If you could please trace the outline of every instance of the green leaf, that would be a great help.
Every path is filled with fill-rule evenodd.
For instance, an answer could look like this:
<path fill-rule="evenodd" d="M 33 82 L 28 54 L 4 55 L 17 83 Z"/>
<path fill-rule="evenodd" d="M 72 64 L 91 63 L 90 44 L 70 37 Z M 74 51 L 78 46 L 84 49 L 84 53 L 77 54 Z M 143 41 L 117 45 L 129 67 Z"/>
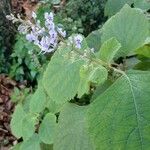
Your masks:
<path fill-rule="evenodd" d="M 41 150 L 40 146 L 40 142 L 39 138 L 37 134 L 34 134 L 31 138 L 26 141 L 22 142 L 20 149 L 21 150 Z"/>
<path fill-rule="evenodd" d="M 40 144 L 41 146 L 41 150 L 53 150 L 53 145 L 50 145 L 42 143 Z"/>
<path fill-rule="evenodd" d="M 53 113 L 54 114 L 58 113 L 60 110 L 62 106 L 60 105 L 62 104 L 59 104 L 49 98 L 48 99 L 47 106 L 46 107 L 48 108 L 49 112 Z"/>
<path fill-rule="evenodd" d="M 147 0 L 134 0 L 134 6 L 140 8 L 144 10 L 149 10 L 150 8 L 150 2 Z"/>
<path fill-rule="evenodd" d="M 23 120 L 22 133 L 23 140 L 27 140 L 31 137 L 32 137 L 33 133 L 34 134 L 36 128 L 35 127 L 36 123 L 37 125 L 37 117 L 31 114 L 27 114 Z"/>
<path fill-rule="evenodd" d="M 53 142 L 54 135 L 56 126 L 56 116 L 54 114 L 48 113 L 44 118 L 40 126 L 39 131 L 39 136 L 42 142 L 44 142 L 46 144 L 52 144 Z"/>
<path fill-rule="evenodd" d="M 138 70 L 149 71 L 150 71 L 150 59 L 149 61 L 145 61 L 139 62 L 139 63 L 135 65 L 134 69 Z"/>
<path fill-rule="evenodd" d="M 105 79 L 106 81 L 107 79 L 108 74 L 107 69 L 102 66 L 98 65 L 92 65 L 92 64 L 89 66 L 82 66 L 80 70 L 80 81 L 78 89 L 78 97 L 80 98 L 86 93 L 87 95 L 90 89 L 90 85 L 92 84 L 95 84 L 95 86 L 99 85 L 103 83 L 104 83 Z"/>
<path fill-rule="evenodd" d="M 98 86 L 94 92 L 92 96 L 91 102 L 92 101 L 94 101 L 98 96 L 104 92 L 106 91 L 104 90 L 107 90 L 113 83 L 114 82 L 110 80 L 106 80 L 103 84 Z"/>
<path fill-rule="evenodd" d="M 18 104 L 15 108 L 15 110 L 12 116 L 12 119 L 10 124 L 11 130 L 13 134 L 14 135 L 18 138 L 20 138 L 22 136 L 22 132 L 23 120 L 26 114 L 23 109 L 22 105 Z"/>
<path fill-rule="evenodd" d="M 96 99 L 91 105 L 89 109 L 87 114 L 89 131 L 91 134 L 97 150 L 104 150 L 108 149 L 115 150 L 121 149 L 122 150 L 132 150 L 134 149 L 139 150 L 143 149 L 144 150 L 149 149 L 150 145 L 150 128 L 149 124 L 150 120 L 150 95 L 149 97 L 150 91 L 150 72 L 138 71 L 131 71 L 126 74 L 122 75 L 113 85 L 102 94 L 98 97 Z"/>
<path fill-rule="evenodd" d="M 68 58 L 68 55 L 71 50 L 72 49 L 68 46 L 64 45 L 61 48 L 56 51 L 48 65 L 46 72 L 44 73 L 43 84 L 46 91 L 48 95 L 54 102 L 59 103 L 64 103 L 69 100 L 73 98 L 76 94 L 77 92 L 78 86 L 80 79 L 79 72 L 81 64 L 82 66 L 82 61 L 78 59 L 79 60 L 70 60 L 72 59 Z"/>
<path fill-rule="evenodd" d="M 38 113 L 42 112 L 45 108 L 46 106 L 47 98 L 44 90 L 42 86 L 42 85 L 39 84 L 38 88 L 32 97 L 30 103 L 30 112 L 34 113 Z"/>
<path fill-rule="evenodd" d="M 111 16 L 115 14 L 119 11 L 120 11 L 121 8 L 126 4 L 127 4 L 131 5 L 133 2 L 133 0 L 108 0 L 105 6 L 105 15 L 110 17 Z"/>
<path fill-rule="evenodd" d="M 54 150 L 90 150 L 94 150 L 93 146 L 90 140 L 87 130 L 85 115 L 87 111 L 87 107 L 83 106 L 78 106 L 74 104 L 68 104 L 70 103 L 66 104 L 61 113 L 59 118 L 57 130 L 55 135 L 56 135 L 54 143 Z"/>
<path fill-rule="evenodd" d="M 111 63 L 111 62 L 118 51 L 121 47 L 121 44 L 114 38 L 112 38 L 104 42 L 100 50 L 97 55 L 98 55 L 98 57 L 102 60 L 106 62 Z"/>
<path fill-rule="evenodd" d="M 94 48 L 95 51 L 99 51 L 101 44 L 101 32 L 98 30 L 91 32 L 86 38 L 87 43 L 89 47 L 90 48 Z"/>
<path fill-rule="evenodd" d="M 148 20 L 141 10 L 140 9 L 132 8 L 131 8 L 127 5 L 125 5 L 120 11 L 119 13 L 109 19 L 104 25 L 102 29 L 102 43 L 113 37 L 116 38 L 121 45 L 122 46 L 120 50 L 118 51 L 117 55 L 118 57 L 122 56 L 126 56 L 126 55 L 144 45 L 144 43 L 149 34 L 149 24 Z"/>
<path fill-rule="evenodd" d="M 146 44 L 148 45 L 145 45 L 142 47 L 136 50 L 136 52 L 137 54 L 142 55 L 146 57 L 150 58 L 150 44 Z"/>

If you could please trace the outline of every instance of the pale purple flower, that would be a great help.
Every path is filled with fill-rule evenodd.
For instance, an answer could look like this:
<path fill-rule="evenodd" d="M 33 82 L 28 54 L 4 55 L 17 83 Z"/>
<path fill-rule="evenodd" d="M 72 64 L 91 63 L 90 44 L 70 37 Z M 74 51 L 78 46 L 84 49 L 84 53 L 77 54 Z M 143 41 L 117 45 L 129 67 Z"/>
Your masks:
<path fill-rule="evenodd" d="M 45 26 L 46 26 L 48 30 L 54 30 L 55 28 L 55 24 L 53 22 L 49 22 L 45 21 Z"/>
<path fill-rule="evenodd" d="M 53 22 L 53 20 L 54 16 L 52 12 L 48 13 L 47 11 L 44 15 L 47 22 Z"/>
<path fill-rule="evenodd" d="M 41 52 L 45 52 L 44 53 L 48 52 L 52 52 L 54 49 L 51 45 L 50 40 L 52 39 L 50 37 L 46 36 L 47 37 L 42 37 L 42 38 L 40 42 L 39 47 L 41 48 Z"/>
<path fill-rule="evenodd" d="M 34 34 L 33 33 L 32 31 L 31 33 L 30 33 L 26 35 L 26 39 L 30 42 L 32 42 L 36 40 L 36 38 Z"/>
<path fill-rule="evenodd" d="M 80 35 L 76 35 L 74 38 L 75 46 L 76 48 L 81 49 L 81 45 L 83 40 L 83 37 Z"/>

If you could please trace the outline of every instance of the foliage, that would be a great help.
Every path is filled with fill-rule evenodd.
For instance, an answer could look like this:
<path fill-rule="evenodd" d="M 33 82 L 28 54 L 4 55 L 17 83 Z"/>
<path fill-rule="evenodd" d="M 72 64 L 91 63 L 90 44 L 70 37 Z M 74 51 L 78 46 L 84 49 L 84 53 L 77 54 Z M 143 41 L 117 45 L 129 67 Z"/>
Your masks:
<path fill-rule="evenodd" d="M 65 4 L 61 4 L 60 1 L 61 0 L 55 1 L 51 0 L 46 0 L 47 4 L 43 4 L 45 5 L 45 11 L 47 11 L 47 5 L 51 4 L 51 8 L 55 9 L 55 7 L 56 1 L 59 6 L 58 9 L 56 6 L 56 20 L 62 24 L 65 28 L 67 32 L 69 35 L 73 33 L 81 33 L 85 35 L 87 35 L 92 31 L 97 29 L 99 25 L 103 23 L 105 21 L 104 14 L 104 6 L 106 2 L 106 0 L 88 0 L 90 1 L 84 0 L 75 0 L 77 1 L 72 0 L 68 0 L 63 3 Z M 41 7 L 42 11 L 44 8 L 42 7 Z"/>
<path fill-rule="evenodd" d="M 10 57 L 12 45 L 14 42 L 14 33 L 13 28 L 14 28 L 13 24 L 6 19 L 5 15 L 10 13 L 10 1 L 6 0 L 5 1 L 1 1 L 0 4 L 0 73 L 7 73 L 9 72 L 10 64 L 11 66 L 11 61 Z"/>
<path fill-rule="evenodd" d="M 150 4 L 148 0 L 108 0 L 105 6 L 105 15 L 110 17 L 111 16 L 115 14 L 126 4 L 130 5 L 131 6 L 143 9 L 145 11 L 149 10 L 150 8 Z"/>
<path fill-rule="evenodd" d="M 148 19 L 140 9 L 132 8 L 128 5 L 125 5 L 119 12 L 108 20 L 99 31 L 95 31 L 98 36 L 92 34 L 86 38 L 83 38 L 82 42 L 79 48 L 74 45 L 71 40 L 77 36 L 73 35 L 69 38 L 60 42 L 57 50 L 54 54 L 45 71 L 43 76 L 39 82 L 36 92 L 31 96 L 30 101 L 27 101 L 28 104 L 25 108 L 25 103 L 19 103 L 16 107 L 15 111 L 12 117 L 11 125 L 12 133 L 18 138 L 23 138 L 23 142 L 21 143 L 20 150 L 26 150 L 35 149 L 40 150 L 40 144 L 50 144 L 48 149 L 61 150 L 77 150 L 81 149 L 86 150 L 103 150 L 110 149 L 114 150 L 119 149 L 125 150 L 142 149 L 148 149 L 150 146 L 149 110 L 150 106 L 150 87 L 150 73 L 148 67 L 144 72 L 142 68 L 135 68 L 137 64 L 131 65 L 129 64 L 130 67 L 126 67 L 126 63 L 130 57 L 145 61 L 145 51 L 149 53 L 149 23 Z M 101 44 L 97 42 L 95 54 L 93 51 L 91 41 L 97 41 L 99 39 Z M 90 99 L 90 104 L 85 107 L 85 97 L 87 94 Z M 122 64 L 116 60 L 121 57 L 124 58 Z M 92 98 L 88 95 L 93 95 Z M 146 57 L 149 58 L 147 53 Z"/>
<path fill-rule="evenodd" d="M 39 74 L 44 66 L 45 65 L 46 65 L 48 57 L 46 59 L 46 56 L 42 55 L 38 55 L 39 51 L 38 53 L 39 48 L 33 44 L 27 41 L 23 35 L 18 34 L 16 39 L 16 43 L 15 43 L 13 52 L 11 55 L 13 62 L 9 73 L 10 77 L 14 78 L 18 81 L 22 82 L 22 81 L 26 80 L 32 83 L 35 82 Z"/>

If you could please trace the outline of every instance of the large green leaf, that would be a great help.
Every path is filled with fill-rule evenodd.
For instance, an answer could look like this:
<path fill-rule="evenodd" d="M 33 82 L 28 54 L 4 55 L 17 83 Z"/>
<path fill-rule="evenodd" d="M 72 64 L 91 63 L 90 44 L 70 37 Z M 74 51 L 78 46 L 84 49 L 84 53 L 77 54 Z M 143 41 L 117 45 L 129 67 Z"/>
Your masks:
<path fill-rule="evenodd" d="M 127 4 L 131 5 L 133 2 L 133 0 L 108 0 L 105 6 L 105 15 L 107 16 L 111 16 L 115 14 L 126 4 Z"/>
<path fill-rule="evenodd" d="M 18 138 L 20 138 L 22 136 L 22 132 L 23 120 L 25 118 L 26 114 L 23 109 L 22 105 L 18 104 L 15 108 L 15 110 L 12 116 L 12 119 L 10 124 L 11 130 L 13 134 L 14 135 Z"/>
<path fill-rule="evenodd" d="M 56 123 L 56 116 L 54 114 L 48 113 L 44 118 L 40 126 L 39 131 L 39 136 L 42 142 L 46 144 L 52 144 L 53 142 L 54 135 L 55 131 Z"/>
<path fill-rule="evenodd" d="M 75 96 L 77 92 L 78 86 L 80 79 L 79 72 L 81 64 L 82 66 L 82 61 L 78 59 L 79 60 L 71 60 L 68 56 L 71 49 L 69 46 L 65 45 L 56 51 L 50 62 L 44 75 L 43 82 L 44 87 L 47 92 L 48 96 L 54 101 L 57 103 L 63 103 L 71 99 Z"/>
<path fill-rule="evenodd" d="M 150 125 L 149 127 L 150 121 L 150 95 L 149 97 L 150 91 L 150 72 L 138 71 L 131 71 L 126 74 L 121 76 L 116 82 L 93 102 L 89 108 L 87 117 L 88 119 L 89 131 L 92 136 L 96 146 L 96 150 L 120 150 L 118 149 L 125 150 L 148 150 L 150 146 Z"/>
<path fill-rule="evenodd" d="M 63 109 L 60 115 L 59 119 L 58 126 L 54 143 L 54 150 L 93 150 L 93 146 L 90 140 L 90 138 L 87 132 L 87 127 L 85 115 L 87 111 L 87 107 L 83 106 L 78 106 L 74 104 L 67 104 Z"/>
<path fill-rule="evenodd" d="M 110 39 L 103 43 L 103 44 L 99 52 L 98 53 L 98 57 L 102 60 L 106 62 L 111 63 L 111 62 L 113 59 L 115 55 L 121 47 L 121 44 L 114 38 L 112 38 Z"/>
<path fill-rule="evenodd" d="M 117 56 L 125 56 L 131 52 L 144 45 L 144 43 L 149 34 L 149 24 L 148 20 L 141 10 L 136 8 L 131 8 L 127 5 L 125 5 L 120 11 L 119 13 L 109 19 L 104 25 L 102 29 L 102 43 L 113 37 L 116 38 L 121 45 L 122 46 L 120 50 L 118 51 Z"/>

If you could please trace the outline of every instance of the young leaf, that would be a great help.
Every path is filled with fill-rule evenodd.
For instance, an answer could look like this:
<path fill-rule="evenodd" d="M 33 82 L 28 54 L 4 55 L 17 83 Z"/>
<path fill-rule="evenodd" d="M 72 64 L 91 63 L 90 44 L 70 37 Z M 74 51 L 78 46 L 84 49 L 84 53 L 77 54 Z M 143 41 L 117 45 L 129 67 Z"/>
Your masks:
<path fill-rule="evenodd" d="M 88 133 L 87 130 L 85 115 L 87 111 L 87 107 L 83 106 L 78 106 L 74 104 L 68 104 L 70 103 L 66 104 L 61 113 L 59 119 L 58 126 L 56 130 L 54 145 L 54 150 L 90 150 L 94 150 L 93 146 Z"/>
<path fill-rule="evenodd" d="M 111 63 L 111 62 L 113 59 L 115 55 L 121 47 L 121 44 L 114 38 L 112 38 L 110 39 L 103 43 L 103 44 L 100 50 L 97 55 L 100 59 L 106 62 Z"/>
<path fill-rule="evenodd" d="M 131 52 L 142 46 L 144 43 L 149 34 L 149 24 L 148 20 L 141 10 L 136 8 L 132 8 L 127 5 L 125 5 L 120 11 L 119 13 L 109 19 L 104 25 L 102 29 L 102 43 L 113 37 L 117 39 L 121 45 L 122 46 L 120 50 L 118 51 L 117 55 L 118 57 L 123 56 L 125 56 Z"/>
<path fill-rule="evenodd" d="M 13 134 L 14 135 L 18 138 L 20 138 L 22 135 L 23 119 L 25 118 L 26 114 L 23 109 L 22 105 L 18 104 L 15 109 L 15 111 L 12 116 L 12 119 L 10 124 L 11 130 Z"/>
<path fill-rule="evenodd" d="M 53 142 L 54 135 L 56 126 L 56 116 L 54 114 L 48 113 L 44 118 L 40 126 L 39 131 L 39 136 L 42 142 L 44 142 L 46 144 L 52 144 Z"/>
<path fill-rule="evenodd" d="M 41 150 L 40 146 L 40 142 L 39 138 L 37 134 L 34 134 L 31 138 L 26 141 L 22 142 L 21 147 L 20 145 L 20 150 Z"/>
<path fill-rule="evenodd" d="M 88 111 L 87 115 L 89 126 L 89 131 L 92 136 L 96 146 L 96 150 L 106 150 L 109 146 L 113 150 L 121 149 L 122 150 L 145 149 L 149 149 L 150 144 L 150 125 L 149 127 L 150 117 L 149 115 L 150 111 L 150 99 L 149 95 L 150 91 L 150 72 L 138 71 L 129 71 L 126 75 L 122 75 L 113 85 L 102 94 L 98 97 L 96 99 L 91 105 Z"/>
<path fill-rule="evenodd" d="M 107 69 L 102 66 L 98 65 L 100 66 L 93 66 L 81 67 L 80 72 L 80 81 L 78 89 L 78 96 L 79 98 L 84 94 L 89 92 L 90 88 L 90 84 L 92 83 L 96 85 L 100 85 L 101 84 L 106 80 L 107 80 L 107 78 L 108 74 Z"/>

